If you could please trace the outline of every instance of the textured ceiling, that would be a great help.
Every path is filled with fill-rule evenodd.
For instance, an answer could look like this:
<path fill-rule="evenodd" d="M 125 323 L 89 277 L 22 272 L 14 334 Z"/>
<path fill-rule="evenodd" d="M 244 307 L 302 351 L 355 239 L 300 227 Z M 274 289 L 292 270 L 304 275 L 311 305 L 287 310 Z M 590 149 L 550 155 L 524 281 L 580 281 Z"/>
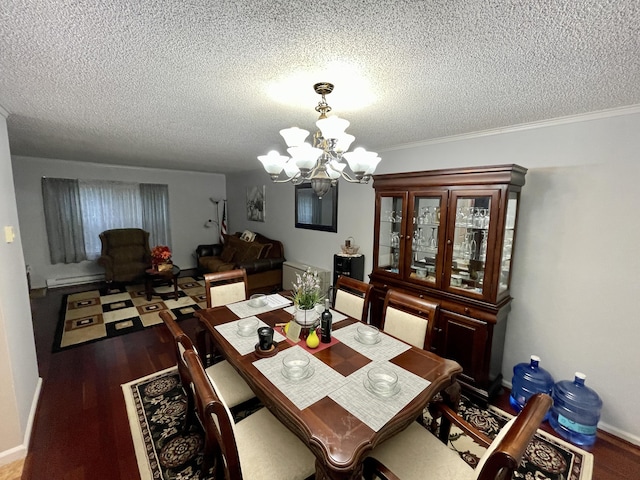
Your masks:
<path fill-rule="evenodd" d="M 335 113 L 349 119 L 357 145 L 378 151 L 398 145 L 640 103 L 640 2 L 636 0 L 403 0 L 288 1 L 284 0 L 109 0 L 1 0 L 0 5 L 0 103 L 7 111 L 11 154 L 96 162 L 226 173 L 256 168 L 256 156 L 276 147 L 284 154 L 284 143 L 277 131 L 293 125 L 314 130 L 318 97 L 311 88 L 314 81 L 335 81 L 337 90 L 327 98 Z M 280 103 L 267 94 L 269 83 L 309 71 L 308 98 L 291 105 Z M 373 90 L 373 100 L 362 109 L 341 108 L 338 92 L 351 96 L 349 88 L 364 89 L 367 83 Z M 335 61 L 351 66 L 343 69 L 353 81 L 351 85 L 328 70 Z"/>

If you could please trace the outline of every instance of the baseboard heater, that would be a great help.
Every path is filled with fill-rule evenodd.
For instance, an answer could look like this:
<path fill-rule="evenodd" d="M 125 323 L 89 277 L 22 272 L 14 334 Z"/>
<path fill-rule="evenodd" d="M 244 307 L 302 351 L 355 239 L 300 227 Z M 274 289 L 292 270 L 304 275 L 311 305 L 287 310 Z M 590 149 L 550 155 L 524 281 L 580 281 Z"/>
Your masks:
<path fill-rule="evenodd" d="M 92 275 L 74 276 L 51 278 L 46 280 L 47 288 L 53 288 L 97 282 L 104 281 L 105 277 L 104 274 L 94 274 Z"/>
<path fill-rule="evenodd" d="M 331 284 L 331 275 L 329 271 L 311 265 L 290 261 L 285 261 L 283 264 L 283 290 L 292 290 L 292 284 L 297 281 L 296 274 L 301 275 L 309 269 L 317 272 L 321 283 L 321 290 L 325 296 Z"/>

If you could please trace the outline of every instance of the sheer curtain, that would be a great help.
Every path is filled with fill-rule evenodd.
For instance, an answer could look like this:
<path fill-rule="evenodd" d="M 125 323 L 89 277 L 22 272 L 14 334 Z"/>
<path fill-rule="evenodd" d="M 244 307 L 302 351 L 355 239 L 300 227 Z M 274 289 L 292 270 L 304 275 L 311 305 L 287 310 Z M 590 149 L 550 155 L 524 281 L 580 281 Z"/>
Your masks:
<path fill-rule="evenodd" d="M 42 181 L 42 188 L 46 228 L 49 246 L 51 263 L 77 263 L 87 259 L 84 242 L 83 221 L 78 181 L 73 179 L 48 178 L 44 177 Z"/>
<path fill-rule="evenodd" d="M 139 188 L 139 184 L 109 181 L 91 180 L 79 180 L 79 186 L 85 238 L 85 248 L 88 259 L 93 260 L 99 258 L 101 251 L 101 242 L 98 234 L 106 230 L 118 228 L 142 228 L 142 203 Z"/>
<path fill-rule="evenodd" d="M 150 246 L 159 245 L 170 245 L 171 236 L 170 229 L 169 204 L 168 186 L 160 184 L 140 184 L 139 187 L 142 206 L 142 228 L 150 233 Z"/>

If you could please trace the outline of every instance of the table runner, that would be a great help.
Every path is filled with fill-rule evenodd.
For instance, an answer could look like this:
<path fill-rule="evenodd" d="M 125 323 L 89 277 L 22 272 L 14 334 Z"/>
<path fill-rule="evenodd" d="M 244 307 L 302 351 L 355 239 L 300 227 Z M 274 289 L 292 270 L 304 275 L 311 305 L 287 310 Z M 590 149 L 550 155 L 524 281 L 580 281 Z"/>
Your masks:
<path fill-rule="evenodd" d="M 241 319 L 222 324 L 215 327 L 226 340 L 237 350 L 240 355 L 245 355 L 255 351 L 255 346 L 258 342 L 258 336 L 257 332 L 253 335 L 246 337 L 238 334 L 238 323 Z M 273 342 L 278 343 L 286 338 L 274 330 L 274 335 Z M 256 330 L 261 327 L 269 327 L 266 323 L 254 316 L 245 318 L 255 318 L 259 321 Z"/>
<path fill-rule="evenodd" d="M 324 397 L 330 392 L 340 388 L 347 382 L 346 378 L 299 346 L 296 345 L 279 353 L 275 356 L 258 360 L 252 364 L 299 409 L 303 410 Z M 310 366 L 315 370 L 312 376 L 304 380 L 292 381 L 284 377 L 282 373 L 282 360 L 284 356 L 297 350 L 310 357 Z"/>
<path fill-rule="evenodd" d="M 333 336 L 359 353 L 374 361 L 384 361 L 389 360 L 410 349 L 411 346 L 386 334 L 381 331 L 380 334 L 381 339 L 379 343 L 370 345 L 364 344 L 356 339 L 358 323 L 355 323 L 334 331 Z"/>
<path fill-rule="evenodd" d="M 226 305 L 229 310 L 230 310 L 240 318 L 244 318 L 279 309 L 292 303 L 290 300 L 278 294 L 265 295 L 266 306 L 258 307 L 253 307 L 249 305 L 250 300 L 247 300 Z"/>
<path fill-rule="evenodd" d="M 341 388 L 330 393 L 329 397 L 375 431 L 379 430 L 419 394 L 430 385 L 430 382 L 390 362 L 371 362 L 347 377 L 348 381 Z M 366 377 L 368 370 L 375 366 L 383 366 L 397 373 L 400 390 L 397 394 L 389 397 L 379 397 L 366 389 L 363 382 Z"/>

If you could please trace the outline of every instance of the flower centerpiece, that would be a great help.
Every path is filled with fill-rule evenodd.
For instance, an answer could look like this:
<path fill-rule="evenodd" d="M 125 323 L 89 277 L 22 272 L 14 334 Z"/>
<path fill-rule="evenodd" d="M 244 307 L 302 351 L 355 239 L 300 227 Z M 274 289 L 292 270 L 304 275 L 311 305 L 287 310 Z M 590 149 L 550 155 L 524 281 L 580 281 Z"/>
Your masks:
<path fill-rule="evenodd" d="M 321 291 L 320 283 L 320 279 L 315 271 L 308 270 L 301 275 L 296 273 L 296 282 L 293 283 L 293 301 L 295 308 L 294 318 L 297 323 L 304 327 L 310 327 L 319 320 L 319 314 L 314 307 L 322 301 L 324 296 Z"/>
<path fill-rule="evenodd" d="M 151 251 L 152 266 L 159 271 L 169 270 L 171 267 L 171 258 L 172 254 L 170 248 L 164 245 L 156 245 Z M 169 268 L 166 267 L 168 264 Z"/>

